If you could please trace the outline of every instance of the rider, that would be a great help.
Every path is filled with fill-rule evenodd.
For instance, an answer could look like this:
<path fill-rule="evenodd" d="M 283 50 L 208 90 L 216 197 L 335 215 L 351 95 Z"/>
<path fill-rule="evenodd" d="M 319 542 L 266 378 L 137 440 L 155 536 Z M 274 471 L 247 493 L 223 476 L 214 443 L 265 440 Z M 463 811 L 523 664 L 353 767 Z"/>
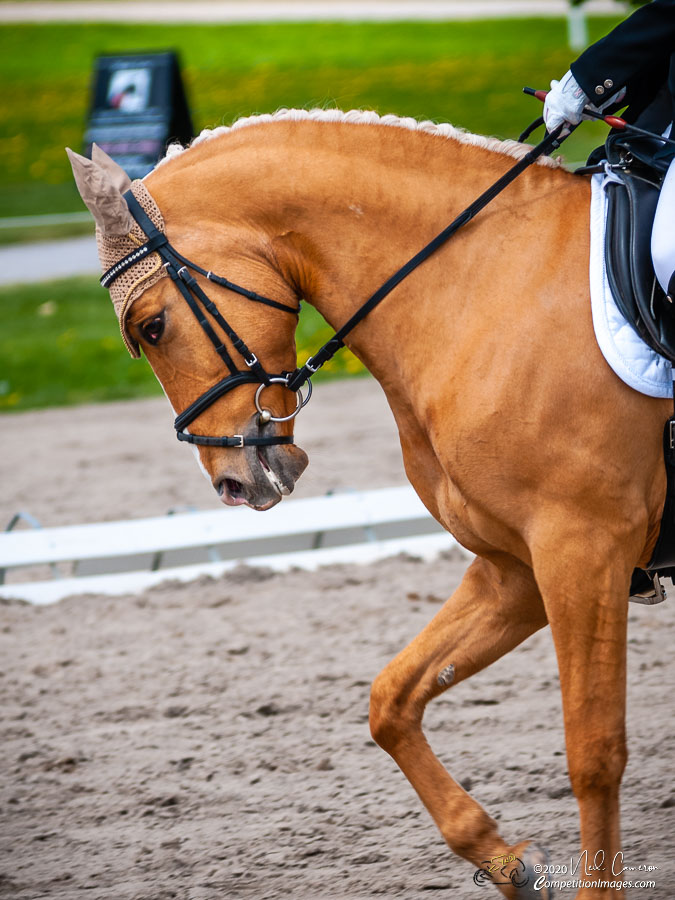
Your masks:
<path fill-rule="evenodd" d="M 544 105 L 544 117 L 549 133 L 562 124 L 570 126 L 579 124 L 585 106 L 608 113 L 628 104 L 624 119 L 631 124 L 652 105 L 665 102 L 667 111 L 664 121 L 670 131 L 675 114 L 675 0 L 653 0 L 634 13 L 603 38 L 592 45 L 574 62 L 560 81 L 553 81 Z M 672 161 L 665 178 L 656 213 L 652 234 L 652 256 L 656 275 L 660 284 L 669 297 L 675 300 L 675 161 Z"/>

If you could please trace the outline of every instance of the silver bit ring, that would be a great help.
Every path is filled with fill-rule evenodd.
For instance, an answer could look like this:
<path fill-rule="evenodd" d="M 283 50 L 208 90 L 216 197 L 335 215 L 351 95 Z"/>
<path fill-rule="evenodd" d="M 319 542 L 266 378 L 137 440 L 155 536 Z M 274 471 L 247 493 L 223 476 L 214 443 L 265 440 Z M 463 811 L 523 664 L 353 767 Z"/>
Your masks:
<path fill-rule="evenodd" d="M 308 388 L 306 397 L 304 399 L 300 388 L 296 393 L 296 408 L 291 414 L 281 417 L 276 417 L 272 415 L 268 409 L 261 407 L 260 402 L 260 396 L 263 390 L 270 385 L 261 384 L 256 391 L 254 401 L 257 412 L 262 415 L 263 412 L 270 413 L 270 417 L 268 421 L 277 422 L 284 422 L 294 419 L 302 408 L 306 405 L 310 398 L 312 393 L 312 384 L 308 379 L 307 384 Z M 270 384 L 277 383 L 287 386 L 287 380 L 282 377 L 273 377 L 269 379 Z"/>

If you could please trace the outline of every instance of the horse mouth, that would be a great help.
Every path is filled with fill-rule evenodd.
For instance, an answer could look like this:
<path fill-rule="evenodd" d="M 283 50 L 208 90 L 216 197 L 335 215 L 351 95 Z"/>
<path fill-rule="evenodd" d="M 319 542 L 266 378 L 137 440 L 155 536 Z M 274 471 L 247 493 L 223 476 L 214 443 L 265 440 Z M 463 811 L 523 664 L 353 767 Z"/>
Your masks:
<path fill-rule="evenodd" d="M 217 487 L 218 494 L 224 504 L 232 506 L 247 505 L 246 489 L 242 482 L 229 477 L 222 480 Z"/>
<path fill-rule="evenodd" d="M 257 458 L 261 468 L 271 488 L 273 493 L 271 498 L 262 498 L 257 490 L 258 484 L 247 485 L 234 478 L 226 477 L 219 483 L 218 492 L 221 499 L 226 505 L 236 506 L 245 505 L 258 510 L 264 510 L 270 508 L 281 500 L 282 496 L 290 494 L 294 488 L 283 483 L 268 464 L 261 450 L 257 449 Z"/>
<path fill-rule="evenodd" d="M 246 484 L 233 478 L 227 477 L 220 482 L 217 489 L 221 501 L 227 506 L 246 506 L 259 511 L 263 511 L 269 509 L 281 500 L 282 495 L 275 485 L 271 485 L 269 489 L 261 492 L 257 484 Z"/>
<path fill-rule="evenodd" d="M 266 458 L 263 449 L 258 449 L 257 454 L 258 460 L 265 476 L 273 488 L 281 497 L 291 493 L 295 483 L 286 484 L 281 478 L 271 467 Z"/>
<path fill-rule="evenodd" d="M 265 448 L 250 448 L 247 458 L 249 470 L 246 474 L 251 478 L 243 481 L 238 477 L 239 473 L 226 473 L 215 486 L 222 503 L 229 506 L 246 506 L 261 511 L 269 509 L 293 491 L 295 482 L 307 465 L 307 458 L 304 452 L 295 446 L 292 451 L 281 451 L 281 448 L 263 447 Z"/>

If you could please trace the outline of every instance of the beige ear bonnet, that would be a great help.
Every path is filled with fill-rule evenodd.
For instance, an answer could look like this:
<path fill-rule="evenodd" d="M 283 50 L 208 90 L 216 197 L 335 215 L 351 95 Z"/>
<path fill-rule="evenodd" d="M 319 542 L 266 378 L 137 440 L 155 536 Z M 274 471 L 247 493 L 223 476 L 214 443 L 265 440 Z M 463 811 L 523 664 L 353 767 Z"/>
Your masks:
<path fill-rule="evenodd" d="M 126 318 L 132 304 L 145 290 L 167 275 L 158 253 L 154 252 L 140 259 L 115 279 L 109 287 L 111 299 L 120 324 L 120 329 L 125 345 L 134 358 L 140 358 L 140 348 L 128 332 L 126 326 Z M 104 272 L 147 241 L 147 237 L 135 221 L 130 233 L 123 236 L 119 235 L 105 234 L 97 226 L 96 235 L 99 257 Z M 164 220 L 158 207 L 142 181 L 134 180 L 130 189 L 155 226 L 161 231 L 165 230 Z"/>

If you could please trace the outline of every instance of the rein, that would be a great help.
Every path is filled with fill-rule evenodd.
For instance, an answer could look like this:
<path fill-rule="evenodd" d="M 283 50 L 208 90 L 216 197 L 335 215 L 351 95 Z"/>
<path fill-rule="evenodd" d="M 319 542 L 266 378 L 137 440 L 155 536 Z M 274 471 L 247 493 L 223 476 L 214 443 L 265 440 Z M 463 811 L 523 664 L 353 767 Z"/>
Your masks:
<path fill-rule="evenodd" d="M 146 255 L 157 251 L 168 273 L 229 371 L 228 375 L 205 392 L 176 417 L 174 424 L 178 440 L 203 446 L 227 447 L 265 446 L 294 443 L 293 435 L 276 435 L 252 437 L 242 435 L 222 436 L 193 435 L 184 430 L 217 400 L 236 387 L 246 384 L 259 384 L 255 397 L 259 426 L 293 419 L 311 398 L 311 377 L 343 347 L 345 337 L 401 282 L 473 218 L 539 157 L 559 147 L 561 127 L 549 134 L 472 203 L 442 231 L 380 286 L 324 345 L 300 367 L 291 372 L 270 374 L 226 321 L 215 304 L 201 288 L 189 269 L 199 273 L 215 284 L 235 292 L 248 299 L 297 316 L 298 309 L 260 295 L 202 268 L 179 253 L 169 242 L 165 234 L 157 229 L 131 191 L 125 193 L 124 198 L 132 215 L 148 239 L 146 243 L 134 250 L 105 272 L 99 281 L 106 288 L 120 275 Z M 260 406 L 261 391 L 272 384 L 280 384 L 296 393 L 296 408 L 289 416 L 275 418 L 269 410 Z M 242 358 L 247 368 L 243 370 L 237 368 L 230 354 L 208 319 L 206 312 L 230 339 L 234 349 Z M 308 391 L 304 398 L 300 390 L 306 383 Z"/>
<path fill-rule="evenodd" d="M 487 205 L 539 157 L 558 147 L 560 142 L 558 136 L 562 130 L 562 126 L 546 137 L 483 193 L 452 222 L 384 283 L 356 312 L 316 354 L 308 359 L 303 366 L 297 369 L 288 380 L 288 389 L 297 390 L 344 346 L 344 339 L 362 319 L 378 305 L 398 284 L 442 246 L 461 228 L 468 223 Z"/>

